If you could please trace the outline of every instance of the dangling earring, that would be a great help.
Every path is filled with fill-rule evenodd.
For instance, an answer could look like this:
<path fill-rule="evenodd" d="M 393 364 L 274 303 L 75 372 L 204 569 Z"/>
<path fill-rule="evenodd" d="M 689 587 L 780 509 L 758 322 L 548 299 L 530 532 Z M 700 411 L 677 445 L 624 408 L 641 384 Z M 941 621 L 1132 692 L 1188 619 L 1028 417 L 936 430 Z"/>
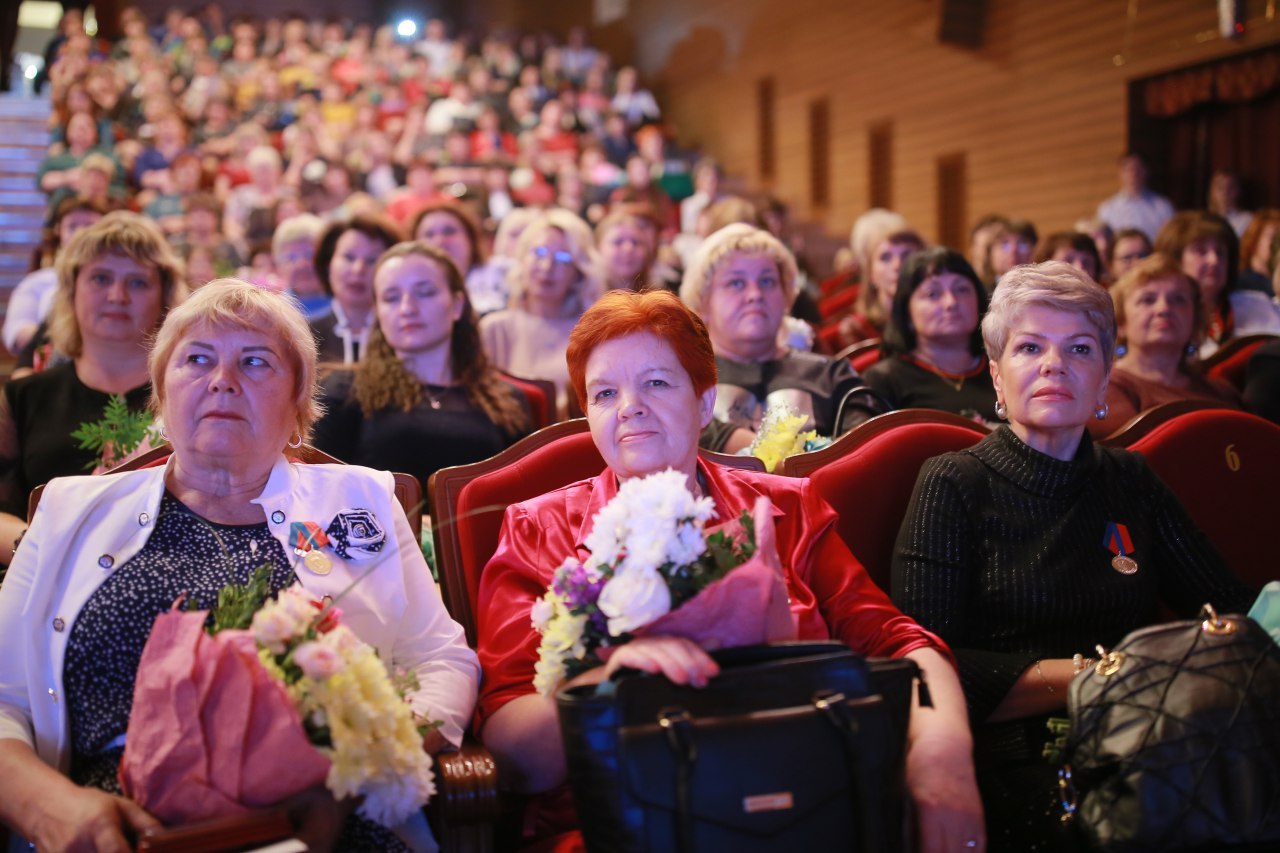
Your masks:
<path fill-rule="evenodd" d="M 1108 404 L 1104 402 L 1101 406 L 1094 410 L 1094 415 L 1099 420 L 1103 420 L 1107 417 L 1109 410 Z"/>
<path fill-rule="evenodd" d="M 292 449 L 300 447 L 303 442 L 301 434 L 298 432 L 293 433 L 287 446 Z"/>
<path fill-rule="evenodd" d="M 997 401 L 994 408 L 996 416 L 1001 420 L 1005 420 L 1007 417 L 1007 407 L 1005 403 L 1001 401 Z"/>
<path fill-rule="evenodd" d="M 161 422 L 159 431 L 161 439 L 167 442 L 170 440 L 165 427 Z"/>

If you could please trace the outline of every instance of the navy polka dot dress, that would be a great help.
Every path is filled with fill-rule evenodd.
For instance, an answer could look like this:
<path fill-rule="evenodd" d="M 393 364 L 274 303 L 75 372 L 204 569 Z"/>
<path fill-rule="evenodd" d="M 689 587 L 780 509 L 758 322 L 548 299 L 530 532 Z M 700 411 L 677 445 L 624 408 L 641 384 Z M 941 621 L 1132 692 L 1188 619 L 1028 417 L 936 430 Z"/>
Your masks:
<path fill-rule="evenodd" d="M 200 518 L 168 492 L 163 496 L 155 530 L 142 550 L 114 571 L 84 604 L 69 634 L 64 667 L 64 687 L 71 729 L 72 754 L 71 779 L 77 783 L 119 794 L 117 770 L 123 751 L 138 664 L 155 618 L 183 595 L 199 610 L 215 605 L 219 590 L 229 583 L 245 584 L 258 566 L 271 565 L 270 586 L 274 594 L 295 582 L 292 561 L 265 522 L 243 526 L 215 524 Z M 339 850 L 404 850 L 396 837 L 377 825 L 354 816 L 346 822 Z"/>

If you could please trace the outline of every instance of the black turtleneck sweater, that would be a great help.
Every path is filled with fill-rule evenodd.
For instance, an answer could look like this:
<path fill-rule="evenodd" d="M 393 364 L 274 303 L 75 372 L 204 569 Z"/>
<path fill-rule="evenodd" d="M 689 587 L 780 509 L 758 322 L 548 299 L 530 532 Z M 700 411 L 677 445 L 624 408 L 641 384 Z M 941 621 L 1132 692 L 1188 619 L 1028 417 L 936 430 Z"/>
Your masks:
<path fill-rule="evenodd" d="M 1164 602 L 1179 616 L 1193 617 L 1204 602 L 1211 602 L 1221 612 L 1246 612 L 1255 594 L 1238 581 L 1205 536 L 1197 530 L 1175 497 L 1135 453 L 1094 445 L 1086 433 L 1073 460 L 1063 462 L 1029 448 L 1006 425 L 969 449 L 932 458 L 922 469 L 897 542 L 892 573 L 892 599 L 906 613 L 943 638 L 956 654 L 972 722 L 986 720 L 1022 672 L 1040 658 L 1070 658 L 1076 651 L 1090 657 L 1096 643 L 1112 646 L 1132 630 L 1156 620 L 1158 602 Z M 1114 570 L 1105 540 L 1109 521 L 1127 525 L 1139 570 L 1130 576 Z"/>

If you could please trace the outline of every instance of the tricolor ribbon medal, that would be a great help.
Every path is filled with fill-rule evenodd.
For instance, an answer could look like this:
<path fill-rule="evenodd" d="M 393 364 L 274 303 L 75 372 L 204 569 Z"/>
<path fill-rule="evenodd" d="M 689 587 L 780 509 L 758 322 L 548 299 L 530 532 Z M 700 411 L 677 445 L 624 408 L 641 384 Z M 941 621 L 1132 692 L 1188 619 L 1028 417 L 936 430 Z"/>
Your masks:
<path fill-rule="evenodd" d="M 1104 546 L 1114 555 L 1111 561 L 1112 568 L 1121 574 L 1131 575 L 1137 572 L 1139 567 L 1136 561 L 1130 555 L 1134 550 L 1133 543 L 1126 525 L 1116 522 L 1108 522 L 1104 539 Z"/>
<path fill-rule="evenodd" d="M 325 531 L 316 523 L 308 521 L 302 522 L 295 521 L 291 525 L 289 539 L 295 553 L 303 559 L 303 563 L 309 570 L 318 575 L 328 575 L 332 569 L 331 559 L 319 549 L 331 544 Z"/>

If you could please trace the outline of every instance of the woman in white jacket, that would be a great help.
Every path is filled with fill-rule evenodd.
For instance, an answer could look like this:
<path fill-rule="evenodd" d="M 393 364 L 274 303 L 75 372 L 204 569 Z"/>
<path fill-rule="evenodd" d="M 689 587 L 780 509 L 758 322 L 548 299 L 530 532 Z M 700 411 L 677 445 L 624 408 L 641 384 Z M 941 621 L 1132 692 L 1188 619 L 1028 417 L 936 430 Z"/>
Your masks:
<path fill-rule="evenodd" d="M 204 608 L 227 582 L 243 583 L 258 565 L 270 564 L 272 591 L 298 583 L 311 597 L 337 596 L 358 580 L 342 599 L 343 620 L 392 666 L 416 671 L 420 687 L 410 697 L 416 712 L 445 723 L 423 742 L 429 751 L 459 742 L 475 699 L 480 670 L 460 628 L 447 614 L 400 505 L 395 502 L 390 475 L 354 466 L 292 464 L 282 454 L 306 435 L 319 412 L 315 400 L 315 344 L 302 314 L 285 297 L 234 280 L 209 283 L 181 308 L 170 312 L 149 358 L 156 406 L 175 451 L 165 467 L 97 477 L 52 480 L 0 591 L 0 820 L 42 849 L 126 849 L 126 838 L 156 822 L 136 805 L 119 796 L 116 773 L 132 701 L 136 665 L 156 614 L 168 609 L 180 593 Z M 394 849 L 401 841 L 354 817 L 342 824 L 341 847 Z M 302 537 L 305 553 L 295 551 L 299 532 L 325 531 L 326 537 Z M 328 540 L 326 547 L 305 549 L 306 538 Z"/>

